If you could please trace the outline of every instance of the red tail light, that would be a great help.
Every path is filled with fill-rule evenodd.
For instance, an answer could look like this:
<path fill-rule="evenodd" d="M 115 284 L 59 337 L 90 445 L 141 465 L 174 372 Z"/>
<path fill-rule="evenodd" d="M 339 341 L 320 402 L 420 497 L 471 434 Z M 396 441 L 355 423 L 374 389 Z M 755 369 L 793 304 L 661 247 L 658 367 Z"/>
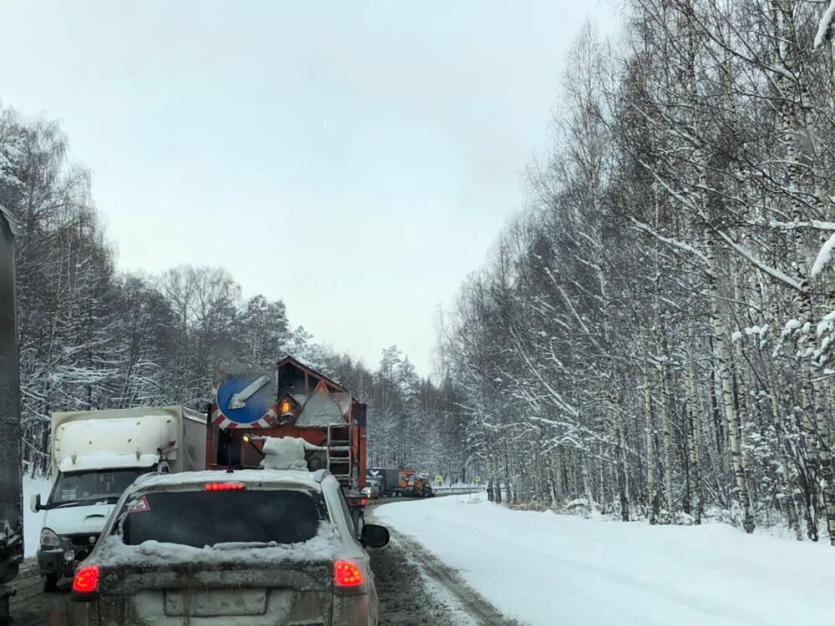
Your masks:
<path fill-rule="evenodd" d="M 360 506 L 362 507 L 366 507 L 367 505 L 367 498 L 363 497 L 360 501 Z"/>
<path fill-rule="evenodd" d="M 93 566 L 85 567 L 78 570 L 75 575 L 72 586 L 72 591 L 77 594 L 86 595 L 97 593 L 99 584 L 100 573 L 99 566 Z"/>
<path fill-rule="evenodd" d="M 245 485 L 241 483 L 207 483 L 204 487 L 205 491 L 210 492 L 242 491 L 246 490 L 245 489 Z"/>
<path fill-rule="evenodd" d="M 334 583 L 337 588 L 354 588 L 360 586 L 365 582 L 360 568 L 356 564 L 346 561 L 337 560 L 334 564 Z"/>

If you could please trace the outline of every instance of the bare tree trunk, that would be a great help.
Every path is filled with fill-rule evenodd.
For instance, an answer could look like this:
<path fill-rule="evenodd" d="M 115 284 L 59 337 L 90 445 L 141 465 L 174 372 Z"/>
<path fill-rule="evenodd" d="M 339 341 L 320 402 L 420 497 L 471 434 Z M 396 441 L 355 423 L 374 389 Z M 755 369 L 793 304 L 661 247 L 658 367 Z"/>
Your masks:
<path fill-rule="evenodd" d="M 648 379 L 645 376 L 643 388 L 643 408 L 645 419 L 645 439 L 647 463 L 647 490 L 649 517 L 650 524 L 656 524 L 658 520 L 659 509 L 658 492 L 655 473 L 656 469 L 656 459 L 654 426 L 650 388 Z"/>
<path fill-rule="evenodd" d="M 691 473 L 690 486 L 690 498 L 695 524 L 700 524 L 703 508 L 703 490 L 701 473 L 700 436 L 700 430 L 698 426 L 700 409 L 695 381 L 694 349 L 695 337 L 691 332 L 690 343 L 688 350 L 686 372 L 688 400 L 687 409 L 689 432 L 688 440 L 689 448 Z"/>
<path fill-rule="evenodd" d="M 777 400 L 773 379 L 772 367 L 767 363 L 765 370 L 766 381 L 769 386 L 769 394 L 777 442 L 779 464 L 781 469 L 782 481 L 780 488 L 780 497 L 787 516 L 787 522 L 798 540 L 802 540 L 802 533 L 800 528 L 798 511 L 804 507 L 800 490 L 795 488 L 790 469 L 787 453 L 787 443 L 785 433 L 785 418 Z"/>
<path fill-rule="evenodd" d="M 597 503 L 594 497 L 589 469 L 589 456 L 584 454 L 581 462 L 581 466 L 583 489 L 586 498 L 588 502 L 589 510 L 594 512 L 597 511 Z"/>
<path fill-rule="evenodd" d="M 731 352 L 728 345 L 730 334 L 720 310 L 721 295 L 718 285 L 718 276 L 719 268 L 715 252 L 715 243 L 707 229 L 705 235 L 707 257 L 709 266 L 709 275 L 711 318 L 713 330 L 713 343 L 721 388 L 723 410 L 726 420 L 731 459 L 737 496 L 742 516 L 742 525 L 746 532 L 752 533 L 755 525 L 744 468 L 742 454 L 742 431 L 735 403 L 731 365 Z"/>
<path fill-rule="evenodd" d="M 621 517 L 623 521 L 630 521 L 630 477 L 625 438 L 623 425 L 618 425 L 617 430 L 617 434 L 619 461 L 619 479 L 618 477 L 621 511 Z"/>
<path fill-rule="evenodd" d="M 662 431 L 662 444 L 664 463 L 664 479 L 665 503 L 668 516 L 672 516 L 675 512 L 673 487 L 672 432 L 672 428 L 670 416 L 669 395 L 669 390 L 667 378 L 666 365 L 659 368 L 662 379 L 661 383 L 662 395 L 661 401 L 658 404 L 660 412 Z M 659 352 L 659 358 L 663 354 Z"/>
<path fill-rule="evenodd" d="M 518 498 L 516 490 L 511 482 L 510 471 L 510 463 L 507 443 L 505 441 L 504 446 L 504 474 L 506 490 L 505 498 L 508 504 L 517 504 Z"/>

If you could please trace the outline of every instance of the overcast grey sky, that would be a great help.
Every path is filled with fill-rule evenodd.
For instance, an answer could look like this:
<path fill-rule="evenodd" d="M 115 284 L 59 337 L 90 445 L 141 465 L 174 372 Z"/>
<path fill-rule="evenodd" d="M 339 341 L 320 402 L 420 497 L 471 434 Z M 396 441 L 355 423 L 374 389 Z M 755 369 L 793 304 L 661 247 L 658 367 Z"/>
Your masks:
<path fill-rule="evenodd" d="M 25 114 L 59 119 L 71 142 L 71 157 L 94 170 L 93 194 L 118 253 L 119 268 L 155 273 L 180 263 L 226 266 L 249 297 L 257 293 L 286 301 L 292 323 L 302 324 L 323 343 L 376 366 L 381 349 L 395 343 L 411 356 L 421 374 L 430 373 L 436 308 L 451 303 L 461 280 L 481 264 L 503 225 L 524 205 L 524 169 L 544 150 L 568 50 L 586 19 L 608 33 L 616 21 L 606 0 L 334 2 L 179 1 L 115 2 L 0 0 L 0 102 Z"/>

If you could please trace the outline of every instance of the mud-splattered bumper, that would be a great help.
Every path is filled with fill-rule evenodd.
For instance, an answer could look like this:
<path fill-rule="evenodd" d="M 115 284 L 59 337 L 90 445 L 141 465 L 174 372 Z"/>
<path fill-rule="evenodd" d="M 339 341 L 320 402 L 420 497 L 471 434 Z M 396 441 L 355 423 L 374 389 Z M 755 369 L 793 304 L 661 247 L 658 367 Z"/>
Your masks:
<path fill-rule="evenodd" d="M 59 578 L 72 576 L 76 562 L 74 551 L 70 548 L 66 549 L 64 547 L 45 550 L 39 550 L 37 553 L 37 559 L 39 570 L 41 575 L 53 575 Z"/>

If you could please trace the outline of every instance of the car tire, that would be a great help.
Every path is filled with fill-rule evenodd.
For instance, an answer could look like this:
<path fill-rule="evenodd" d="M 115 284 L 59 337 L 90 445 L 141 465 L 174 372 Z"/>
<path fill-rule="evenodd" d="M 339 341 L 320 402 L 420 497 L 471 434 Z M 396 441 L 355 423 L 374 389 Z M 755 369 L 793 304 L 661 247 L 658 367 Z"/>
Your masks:
<path fill-rule="evenodd" d="M 50 593 L 56 591 L 59 578 L 56 574 L 45 574 L 42 578 L 42 588 L 44 592 Z"/>

